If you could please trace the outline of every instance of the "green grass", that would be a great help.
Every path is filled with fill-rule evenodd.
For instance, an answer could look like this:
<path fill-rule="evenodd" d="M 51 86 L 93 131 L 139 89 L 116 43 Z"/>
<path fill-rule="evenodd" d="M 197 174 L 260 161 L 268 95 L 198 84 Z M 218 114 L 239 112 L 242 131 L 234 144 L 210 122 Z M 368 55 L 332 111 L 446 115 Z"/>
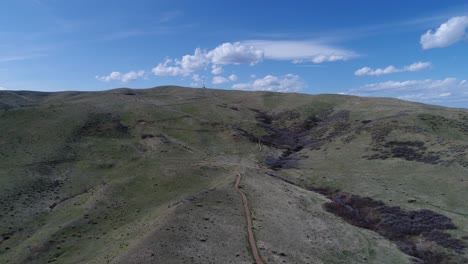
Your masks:
<path fill-rule="evenodd" d="M 263 163 L 266 158 L 280 152 L 265 146 L 260 153 L 256 144 L 239 136 L 236 128 L 241 128 L 259 137 L 268 132 L 256 125 L 255 114 L 250 108 L 275 113 L 291 110 L 300 114 L 299 121 L 327 110 L 350 111 L 349 132 L 326 143 L 318 150 L 305 148 L 299 153 L 308 157 L 300 159 L 299 168 L 280 170 L 280 174 L 301 184 L 335 188 L 384 201 L 389 204 L 411 209 L 427 208 L 450 217 L 459 228 L 453 231 L 453 236 L 460 237 L 468 235 L 468 177 L 467 150 L 455 152 L 454 146 L 468 146 L 468 138 L 465 130 L 468 111 L 416 104 L 393 99 L 377 98 L 373 99 L 335 95 L 311 95 L 193 89 L 170 86 L 144 90 L 134 90 L 136 95 L 124 95 L 131 90 L 123 89 L 90 93 L 72 92 L 43 94 L 27 93 L 20 96 L 6 92 L 0 92 L 3 109 L 8 101 L 8 110 L 0 109 L 0 197 L 4 202 L 0 204 L 5 212 L 13 207 L 11 212 L 0 217 L 0 235 L 9 234 L 10 239 L 0 242 L 0 263 L 15 262 L 43 263 L 53 259 L 58 263 L 105 263 L 129 251 L 132 246 L 144 240 L 148 233 L 155 230 L 174 213 L 171 206 L 210 189 L 231 184 L 233 166 L 197 166 L 203 162 L 261 166 L 264 173 L 268 171 Z M 428 151 L 438 152 L 444 163 L 435 165 L 391 157 L 384 160 L 368 160 L 363 156 L 373 154 L 372 129 L 387 126 L 394 129 L 384 136 L 387 141 L 423 141 Z M 326 263 L 359 263 L 356 248 L 362 251 L 358 256 L 369 256 L 368 263 L 387 258 L 389 263 L 396 263 L 406 257 L 386 250 L 376 238 L 360 234 L 359 229 L 352 227 L 350 232 L 357 236 L 358 247 L 342 248 L 337 252 L 326 252 L 319 256 Z M 37 187 L 38 180 L 57 181 L 61 184 L 43 190 Z M 127 133 L 114 129 L 117 123 L 126 128 Z M 373 120 L 367 128 L 362 125 L 362 120 Z M 142 139 L 141 134 L 151 134 L 153 138 Z M 354 139 L 344 144 L 344 139 L 350 135 Z M 408 198 L 416 198 L 416 203 L 407 203 Z M 22 101 L 25 107 L 17 107 Z"/>

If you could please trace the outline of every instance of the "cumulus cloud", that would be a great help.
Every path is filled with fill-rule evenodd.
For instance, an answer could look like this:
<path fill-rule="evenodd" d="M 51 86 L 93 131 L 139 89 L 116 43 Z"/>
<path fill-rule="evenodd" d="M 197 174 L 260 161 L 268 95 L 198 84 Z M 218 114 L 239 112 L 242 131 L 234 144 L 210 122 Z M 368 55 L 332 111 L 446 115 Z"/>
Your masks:
<path fill-rule="evenodd" d="M 429 62 L 417 62 L 410 65 L 405 66 L 402 68 L 398 68 L 392 65 L 388 66 L 385 68 L 381 68 L 373 69 L 369 67 L 364 67 L 360 69 L 356 70 L 354 74 L 358 76 L 368 75 L 377 76 L 402 72 L 414 72 L 424 70 L 432 67 L 432 64 Z"/>
<path fill-rule="evenodd" d="M 180 59 L 166 59 L 164 63 L 160 63 L 152 69 L 153 74 L 160 76 L 186 76 L 198 70 L 202 69 L 208 65 L 209 61 L 207 60 L 205 52 L 199 48 L 195 49 L 195 50 L 193 55 L 185 55 Z"/>
<path fill-rule="evenodd" d="M 207 61 L 206 54 L 199 48 L 197 48 L 194 53 L 193 55 L 187 55 L 183 56 L 181 60 L 176 62 L 177 65 L 180 65 L 181 68 L 191 72 L 204 68 L 208 63 L 208 59 Z"/>
<path fill-rule="evenodd" d="M 188 70 L 178 66 L 172 66 L 170 65 L 174 62 L 173 61 L 172 59 L 167 59 L 164 63 L 160 63 L 155 67 L 152 70 L 153 74 L 157 75 L 158 76 L 184 76 L 188 75 L 192 72 Z"/>
<path fill-rule="evenodd" d="M 435 80 L 431 79 L 399 81 L 389 81 L 369 84 L 343 92 L 342 94 L 356 95 L 361 96 L 396 97 L 400 99 L 423 102 L 444 104 L 444 102 L 455 102 L 468 101 L 468 81 L 454 78 L 444 78 L 446 79 Z"/>
<path fill-rule="evenodd" d="M 224 71 L 220 65 L 228 65 L 232 64 L 234 65 L 245 64 L 254 65 L 263 60 L 263 51 L 260 50 L 248 45 L 244 45 L 239 42 L 233 43 L 224 43 L 214 49 L 209 51 L 205 51 L 199 48 L 196 49 L 193 55 L 185 55 L 180 59 L 166 59 L 166 61 L 157 65 L 151 70 L 155 75 L 162 76 L 187 76 L 197 71 L 205 68 L 211 65 L 212 69 L 212 74 L 217 75 L 221 74 Z"/>
<path fill-rule="evenodd" d="M 260 40 L 251 40 L 242 42 L 243 44 L 251 46 L 263 51 L 266 59 L 291 61 L 294 63 L 301 63 L 306 61 L 310 61 L 314 63 L 341 61 L 349 60 L 358 56 L 355 52 L 311 41 L 282 41 Z"/>
<path fill-rule="evenodd" d="M 223 68 L 227 65 L 238 65 L 243 64 L 252 66 L 261 62 L 265 59 L 276 60 L 289 60 L 295 63 L 300 63 L 306 61 L 310 61 L 317 63 L 347 60 L 359 56 L 354 52 L 310 41 L 278 41 L 256 40 L 255 41 L 231 42 L 224 43 L 210 50 L 204 50 L 199 48 L 195 49 L 194 53 L 185 55 L 179 58 L 168 58 L 156 65 L 151 71 L 155 76 L 192 76 L 193 80 L 195 75 L 202 70 L 206 70 L 211 67 L 211 74 L 221 78 L 213 78 L 211 82 L 219 84 L 228 81 L 234 82 L 238 79 L 236 75 L 226 77 L 218 76 L 224 72 Z M 124 74 L 117 72 L 113 72 L 107 76 L 96 76 L 96 78 L 102 81 L 109 82 L 115 80 L 126 82 L 143 77 L 144 71 L 134 71 Z M 283 76 L 283 83 L 290 81 L 291 76 L 287 74 L 287 78 Z M 199 83 L 199 80 L 194 80 L 194 83 Z"/>
<path fill-rule="evenodd" d="M 467 28 L 468 30 L 468 16 L 460 16 L 451 18 L 446 22 L 440 25 L 435 31 L 429 30 L 421 36 L 420 41 L 423 49 L 427 49 L 436 48 L 446 47 L 462 40 L 466 40 L 468 37 Z"/>
<path fill-rule="evenodd" d="M 224 43 L 221 45 L 210 51 L 205 55 L 209 58 L 212 63 L 217 64 L 225 65 L 230 64 L 234 64 L 236 65 L 241 64 L 245 64 L 254 65 L 258 63 L 263 60 L 264 55 L 263 50 L 257 48 L 252 45 L 246 45 L 239 42 L 233 43 Z"/>
<path fill-rule="evenodd" d="M 258 90 L 265 91 L 288 92 L 296 92 L 301 90 L 305 88 L 306 84 L 296 75 L 290 74 L 278 77 L 272 75 L 268 75 L 263 78 L 257 79 L 251 82 L 234 84 L 231 89 L 244 90 Z"/>
<path fill-rule="evenodd" d="M 96 80 L 97 79 L 104 82 L 119 81 L 125 83 L 136 80 L 145 76 L 145 71 L 141 70 L 139 71 L 131 71 L 127 73 L 113 72 L 106 76 L 96 76 Z"/>
<path fill-rule="evenodd" d="M 231 75 L 227 78 L 231 81 L 237 81 L 238 80 L 238 76 L 233 74 Z"/>

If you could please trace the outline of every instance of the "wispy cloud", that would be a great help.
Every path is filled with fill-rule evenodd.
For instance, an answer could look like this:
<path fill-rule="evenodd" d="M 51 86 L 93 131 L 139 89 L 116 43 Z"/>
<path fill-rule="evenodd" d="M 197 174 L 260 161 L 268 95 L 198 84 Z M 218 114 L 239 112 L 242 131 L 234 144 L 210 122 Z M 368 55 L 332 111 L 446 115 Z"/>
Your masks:
<path fill-rule="evenodd" d="M 153 33 L 152 32 L 139 29 L 130 29 L 126 30 L 122 30 L 109 33 L 101 37 L 99 40 L 104 41 L 111 41 L 136 37 L 151 35 Z"/>
<path fill-rule="evenodd" d="M 139 71 L 131 71 L 127 73 L 113 72 L 112 71 L 109 75 L 103 76 L 96 76 L 96 80 L 97 79 L 104 82 L 119 81 L 125 83 L 139 79 L 144 77 L 145 75 L 145 71 L 141 70 Z"/>
<path fill-rule="evenodd" d="M 123 28 L 110 31 L 104 34 L 98 38 L 92 41 L 112 41 L 124 39 L 142 37 L 149 36 L 166 35 L 177 34 L 187 30 L 192 30 L 196 26 L 193 24 L 183 24 L 181 25 L 156 25 L 150 29 L 132 28 Z"/>
<path fill-rule="evenodd" d="M 429 30 L 421 36 L 420 42 L 423 49 L 427 49 L 436 48 L 446 47 L 460 41 L 464 40 L 468 40 L 468 16 L 461 16 L 457 17 L 452 17 L 446 22 L 440 25 L 435 31 Z"/>
<path fill-rule="evenodd" d="M 163 13 L 159 15 L 159 23 L 166 23 L 174 20 L 182 16 L 183 16 L 183 11 L 179 10 L 171 10 L 173 11 L 169 11 L 163 12 Z"/>
<path fill-rule="evenodd" d="M 362 96 L 393 97 L 401 99 L 421 102 L 432 103 L 457 102 L 462 101 L 468 101 L 468 81 L 455 78 L 444 78 L 446 79 L 435 80 L 431 79 L 399 81 L 389 81 L 369 84 L 342 92 L 342 94 L 355 95 Z"/>
<path fill-rule="evenodd" d="M 312 39 L 316 42 L 321 43 L 327 43 L 331 44 L 338 43 L 350 40 L 385 34 L 392 32 L 399 32 L 418 31 L 426 29 L 427 25 L 431 25 L 439 22 L 461 12 L 460 10 L 449 10 L 445 11 L 439 12 L 430 15 L 408 19 L 390 21 L 383 23 L 376 23 L 361 25 L 350 27 L 326 28 L 326 30 L 294 32 L 283 32 L 279 31 L 267 32 L 242 32 L 243 34 L 247 34 L 255 38 L 278 40 L 291 39 Z M 468 11 L 468 7 L 463 9 Z"/>
<path fill-rule="evenodd" d="M 327 28 L 323 30 L 307 31 L 297 32 L 281 31 L 259 32 L 241 32 L 241 34 L 253 36 L 250 38 L 261 38 L 281 40 L 284 39 L 302 39 L 311 38 L 322 43 L 341 43 L 346 41 L 392 33 L 411 32 L 409 31 L 418 32 L 422 30 L 427 30 L 428 25 L 435 25 L 451 17 L 468 14 L 468 4 L 463 4 L 461 5 L 453 5 L 443 10 L 439 10 L 420 16 L 392 21 L 390 20 L 383 23 L 377 23 L 358 25 L 350 27 L 343 26 L 335 28 Z"/>
<path fill-rule="evenodd" d="M 322 64 L 296 64 L 297 67 L 312 68 L 327 68 L 327 66 Z"/>
<path fill-rule="evenodd" d="M 25 54 L 21 55 L 17 55 L 5 56 L 0 56 L 0 62 L 6 62 L 21 61 L 26 60 L 35 59 L 48 56 L 46 55 L 48 54 Z"/>
<path fill-rule="evenodd" d="M 212 80 L 212 84 L 222 84 L 230 82 L 237 81 L 238 79 L 237 75 L 231 74 L 233 75 L 227 76 L 229 77 L 217 76 L 213 76 Z"/>
<path fill-rule="evenodd" d="M 251 82 L 234 84 L 231 89 L 244 90 L 248 90 L 252 91 L 257 90 L 264 91 L 287 92 L 297 92 L 307 87 L 307 85 L 302 81 L 298 75 L 290 74 L 282 76 L 278 76 L 268 75 L 263 78 L 257 79 Z"/>
<path fill-rule="evenodd" d="M 318 63 L 349 60 L 358 56 L 359 55 L 355 52 L 325 44 L 312 41 L 295 41 L 273 40 L 250 40 L 248 41 L 243 41 L 242 43 L 256 48 L 263 51 L 266 59 L 285 61 L 291 61 L 295 63 L 308 62 Z"/>
<path fill-rule="evenodd" d="M 361 76 L 368 75 L 377 76 L 396 73 L 405 72 L 414 72 L 428 69 L 434 66 L 429 62 L 417 62 L 410 65 L 405 66 L 401 68 L 398 68 L 392 65 L 382 68 L 373 69 L 369 67 L 364 67 L 355 71 L 354 75 Z"/>

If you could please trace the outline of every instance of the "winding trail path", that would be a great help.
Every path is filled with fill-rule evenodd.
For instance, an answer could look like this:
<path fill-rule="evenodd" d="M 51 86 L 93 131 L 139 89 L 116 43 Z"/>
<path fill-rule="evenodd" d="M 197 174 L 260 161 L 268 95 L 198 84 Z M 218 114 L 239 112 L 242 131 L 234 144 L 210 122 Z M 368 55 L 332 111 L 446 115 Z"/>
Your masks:
<path fill-rule="evenodd" d="M 242 201 L 247 222 L 248 239 L 252 252 L 256 264 L 264 264 L 264 263 L 259 253 L 253 231 L 252 226 L 252 221 L 250 211 L 248 204 L 248 201 L 246 195 L 240 190 L 239 186 L 241 179 L 241 175 L 239 172 L 235 172 L 237 176 L 235 186 L 236 191 L 241 195 L 242 199 Z"/>

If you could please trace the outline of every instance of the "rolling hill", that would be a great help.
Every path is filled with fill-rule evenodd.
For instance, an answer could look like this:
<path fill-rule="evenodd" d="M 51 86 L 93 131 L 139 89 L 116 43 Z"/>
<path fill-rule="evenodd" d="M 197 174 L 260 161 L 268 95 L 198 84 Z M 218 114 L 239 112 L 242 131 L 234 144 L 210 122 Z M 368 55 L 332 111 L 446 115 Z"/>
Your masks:
<path fill-rule="evenodd" d="M 256 249 L 264 263 L 468 263 L 468 110 L 447 108 L 384 98 L 366 98 L 338 95 L 315 95 L 235 91 L 164 86 L 150 89 L 120 89 L 98 92 L 67 92 L 49 93 L 0 90 L 0 263 L 251 263 L 255 261 L 251 251 Z M 253 227 L 247 229 L 246 206 Z M 248 230 L 253 232 L 254 243 L 249 243 Z"/>

